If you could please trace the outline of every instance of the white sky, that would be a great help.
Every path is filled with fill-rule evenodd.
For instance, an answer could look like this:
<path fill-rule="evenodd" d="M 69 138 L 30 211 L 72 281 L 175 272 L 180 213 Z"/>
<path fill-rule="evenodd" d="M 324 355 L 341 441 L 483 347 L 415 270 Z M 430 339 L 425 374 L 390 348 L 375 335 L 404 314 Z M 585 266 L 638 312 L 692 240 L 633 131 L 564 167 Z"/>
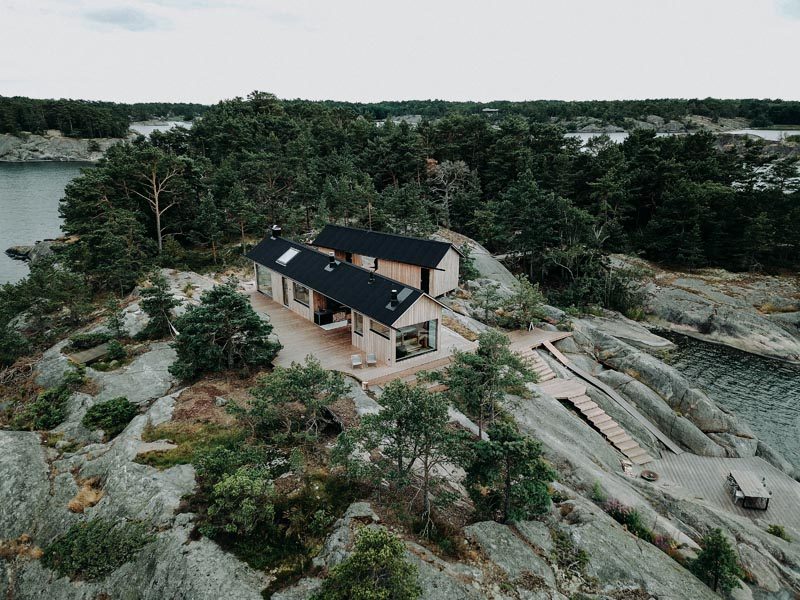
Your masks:
<path fill-rule="evenodd" d="M 261 89 L 285 98 L 360 100 L 443 98 L 452 100 L 533 99 L 596 99 L 678 97 L 746 97 L 800 99 L 800 0 L 405 0 L 397 3 L 379 0 L 0 0 L 0 94 L 133 101 L 163 100 L 213 102 Z"/>

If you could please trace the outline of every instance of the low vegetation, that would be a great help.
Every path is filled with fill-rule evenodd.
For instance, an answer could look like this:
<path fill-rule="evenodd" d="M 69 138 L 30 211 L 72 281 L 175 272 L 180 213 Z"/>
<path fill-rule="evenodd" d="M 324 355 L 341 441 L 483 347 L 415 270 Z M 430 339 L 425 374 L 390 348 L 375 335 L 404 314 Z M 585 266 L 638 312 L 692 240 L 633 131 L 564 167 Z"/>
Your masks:
<path fill-rule="evenodd" d="M 102 578 L 136 557 L 143 547 L 155 539 L 141 523 L 129 522 L 116 523 L 100 519 L 95 519 L 75 524 L 65 533 L 44 549 L 42 560 L 44 566 L 57 572 L 59 576 L 66 576 L 73 580 L 93 580 Z"/>
<path fill-rule="evenodd" d="M 353 553 L 340 564 L 334 567 L 324 581 L 320 590 L 311 596 L 312 600 L 415 600 L 420 597 L 422 592 L 417 580 L 417 569 L 405 557 L 405 547 L 402 542 L 384 528 L 367 528 L 360 530 L 355 542 Z"/>
<path fill-rule="evenodd" d="M 122 432 L 128 424 L 138 413 L 138 407 L 123 397 L 117 397 L 89 408 L 82 420 L 82 425 L 91 430 L 103 430 L 106 440 L 112 439 Z"/>
<path fill-rule="evenodd" d="M 767 529 L 767 532 L 775 536 L 788 542 L 792 541 L 790 537 L 783 526 L 775 524 L 770 524 Z"/>
<path fill-rule="evenodd" d="M 85 381 L 84 368 L 76 368 L 66 372 L 60 384 L 45 390 L 38 394 L 34 400 L 24 403 L 14 416 L 12 420 L 12 426 L 17 429 L 46 431 L 54 428 L 63 422 L 67 415 L 66 404 L 70 397 Z"/>

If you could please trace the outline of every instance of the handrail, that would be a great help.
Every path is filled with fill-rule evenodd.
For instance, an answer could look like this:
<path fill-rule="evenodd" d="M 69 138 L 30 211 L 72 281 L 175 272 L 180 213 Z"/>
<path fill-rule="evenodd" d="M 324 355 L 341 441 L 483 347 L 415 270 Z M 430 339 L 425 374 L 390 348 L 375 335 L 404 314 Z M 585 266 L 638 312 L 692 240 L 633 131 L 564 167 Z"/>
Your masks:
<path fill-rule="evenodd" d="M 560 362 L 568 369 L 582 379 L 602 391 L 610 397 L 633 417 L 638 420 L 641 424 L 670 450 L 676 454 L 682 454 L 684 451 L 646 417 L 639 412 L 636 408 L 623 398 L 612 388 L 589 373 L 580 368 L 575 365 L 565 356 L 549 341 L 544 341 L 542 345 Z"/>

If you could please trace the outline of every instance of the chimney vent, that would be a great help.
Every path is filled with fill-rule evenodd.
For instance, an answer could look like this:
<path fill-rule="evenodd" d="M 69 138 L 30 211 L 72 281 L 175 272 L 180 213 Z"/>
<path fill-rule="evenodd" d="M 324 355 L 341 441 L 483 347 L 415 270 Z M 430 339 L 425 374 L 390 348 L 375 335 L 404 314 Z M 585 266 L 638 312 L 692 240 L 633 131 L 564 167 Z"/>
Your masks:
<path fill-rule="evenodd" d="M 390 302 L 390 307 L 393 308 L 397 307 L 398 303 L 398 290 L 396 289 L 392 289 L 391 291 Z"/>
<path fill-rule="evenodd" d="M 271 236 L 273 239 L 280 238 L 281 236 L 282 230 L 280 226 L 276 224 L 271 227 Z"/>
<path fill-rule="evenodd" d="M 375 275 L 374 272 L 370 272 L 368 280 L 368 284 L 370 284 L 374 283 L 375 279 Z"/>

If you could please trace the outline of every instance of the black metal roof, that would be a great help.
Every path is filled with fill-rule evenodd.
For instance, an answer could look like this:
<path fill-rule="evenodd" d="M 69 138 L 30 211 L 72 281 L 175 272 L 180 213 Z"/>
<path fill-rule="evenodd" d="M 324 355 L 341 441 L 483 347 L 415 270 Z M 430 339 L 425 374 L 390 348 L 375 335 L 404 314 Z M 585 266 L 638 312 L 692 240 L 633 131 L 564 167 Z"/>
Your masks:
<path fill-rule="evenodd" d="M 450 243 L 366 230 L 330 224 L 325 226 L 314 241 L 313 245 L 375 258 L 389 260 L 431 268 L 435 268 L 452 246 Z"/>
<path fill-rule="evenodd" d="M 330 262 L 330 255 L 281 237 L 271 237 L 263 240 L 248 253 L 247 257 L 261 265 L 325 295 L 389 327 L 424 293 L 419 290 L 346 262 L 336 261 L 333 267 Z M 299 250 L 297 254 L 284 264 L 276 262 L 290 249 Z M 390 304 L 392 290 L 398 290 L 398 304 L 393 309 Z"/>

